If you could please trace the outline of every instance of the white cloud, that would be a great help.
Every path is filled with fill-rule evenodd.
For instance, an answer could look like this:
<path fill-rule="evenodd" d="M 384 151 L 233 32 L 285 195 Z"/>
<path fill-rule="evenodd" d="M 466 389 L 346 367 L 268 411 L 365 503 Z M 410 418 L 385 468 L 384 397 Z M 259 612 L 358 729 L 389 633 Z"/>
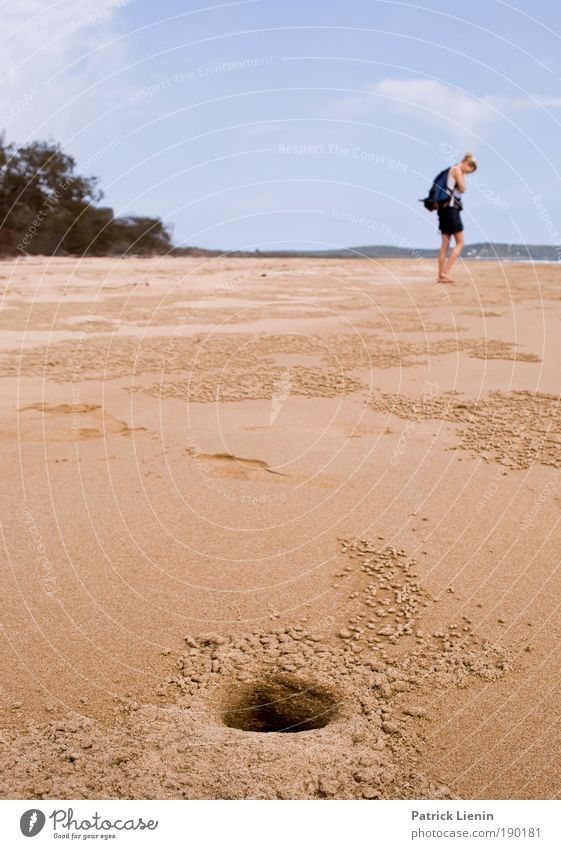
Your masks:
<path fill-rule="evenodd" d="M 61 0 L 48 4 L 43 0 L 26 0 L 3 9 L 0 33 L 0 128 L 5 128 L 7 139 L 20 141 L 29 138 L 43 138 L 51 135 L 63 141 L 112 103 L 105 87 L 94 88 L 96 82 L 122 66 L 125 56 L 121 41 L 99 50 L 100 45 L 113 39 L 115 32 L 114 24 L 120 8 L 129 4 L 133 0 Z M 92 91 L 86 92 L 94 84 Z"/>
<path fill-rule="evenodd" d="M 393 108 L 410 112 L 412 104 L 424 112 L 424 117 L 431 121 L 448 121 L 461 131 L 465 130 L 478 132 L 498 117 L 486 97 L 480 99 L 434 80 L 419 79 L 401 80 L 386 79 L 380 82 L 372 88 L 373 93 L 389 99 Z"/>
<path fill-rule="evenodd" d="M 338 101 L 332 105 L 331 113 L 343 118 L 379 111 L 384 105 L 394 112 L 418 118 L 431 125 L 440 127 L 444 125 L 453 133 L 464 138 L 471 133 L 481 134 L 508 113 L 520 110 L 561 107 L 561 97 L 551 96 L 529 96 L 521 97 L 499 96 L 486 94 L 480 97 L 434 80 L 417 78 L 404 80 L 394 79 L 385 79 L 368 88 L 365 94 L 354 95 Z"/>
<path fill-rule="evenodd" d="M 488 96 L 488 101 L 501 112 L 536 109 L 543 106 L 546 109 L 561 107 L 561 97 L 546 95 L 528 95 L 523 97 L 493 96 Z"/>

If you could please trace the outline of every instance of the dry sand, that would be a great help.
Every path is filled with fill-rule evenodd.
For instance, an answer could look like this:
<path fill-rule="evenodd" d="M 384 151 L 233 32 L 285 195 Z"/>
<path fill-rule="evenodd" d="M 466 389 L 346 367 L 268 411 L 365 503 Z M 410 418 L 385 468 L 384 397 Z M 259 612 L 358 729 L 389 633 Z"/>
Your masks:
<path fill-rule="evenodd" d="M 413 261 L 222 259 L 93 260 L 37 259 L 1 262 L 0 411 L 2 569 L 2 726 L 0 756 L 3 798 L 559 798 L 559 533 L 561 268 L 469 262 L 458 268 L 456 285 L 437 286 L 427 263 Z"/>

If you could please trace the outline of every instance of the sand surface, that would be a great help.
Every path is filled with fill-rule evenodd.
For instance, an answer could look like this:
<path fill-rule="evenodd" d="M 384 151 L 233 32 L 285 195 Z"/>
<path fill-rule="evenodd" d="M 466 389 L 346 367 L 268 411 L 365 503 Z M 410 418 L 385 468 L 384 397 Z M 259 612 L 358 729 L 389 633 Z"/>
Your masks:
<path fill-rule="evenodd" d="M 458 267 L 454 286 L 435 285 L 429 263 L 412 261 L 223 259 L 36 259 L 0 262 L 0 411 L 2 575 L 0 763 L 4 798 L 559 798 L 560 551 L 559 540 L 561 441 L 559 366 L 561 359 L 561 267 L 469 262 Z"/>

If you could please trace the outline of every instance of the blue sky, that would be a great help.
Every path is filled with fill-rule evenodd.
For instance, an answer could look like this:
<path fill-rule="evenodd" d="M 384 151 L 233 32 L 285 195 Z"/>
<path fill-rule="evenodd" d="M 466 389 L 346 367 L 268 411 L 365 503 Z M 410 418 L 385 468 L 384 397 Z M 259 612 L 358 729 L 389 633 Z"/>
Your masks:
<path fill-rule="evenodd" d="M 514 4 L 490 0 L 453 4 L 437 0 L 415 3 L 366 0 L 258 0 L 223 4 L 138 0 L 27 0 L 3 13 L 0 121 L 8 140 L 55 138 L 78 159 L 84 172 L 100 175 L 106 203 L 118 214 L 156 214 L 173 226 L 175 243 L 225 248 L 315 248 L 388 243 L 426 247 L 436 244 L 436 220 L 418 203 L 436 172 L 469 149 L 481 163 L 465 197 L 466 241 L 557 243 L 561 229 L 561 13 L 553 0 Z"/>

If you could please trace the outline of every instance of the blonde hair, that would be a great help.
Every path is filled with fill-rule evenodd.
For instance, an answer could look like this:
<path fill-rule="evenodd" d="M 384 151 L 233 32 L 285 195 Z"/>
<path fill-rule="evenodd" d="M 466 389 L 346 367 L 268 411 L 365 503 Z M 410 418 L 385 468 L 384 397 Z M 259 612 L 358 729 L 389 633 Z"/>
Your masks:
<path fill-rule="evenodd" d="M 463 158 L 462 163 L 466 163 L 470 165 L 474 172 L 477 168 L 477 163 L 472 153 L 470 152 L 469 152 L 465 154 Z"/>

